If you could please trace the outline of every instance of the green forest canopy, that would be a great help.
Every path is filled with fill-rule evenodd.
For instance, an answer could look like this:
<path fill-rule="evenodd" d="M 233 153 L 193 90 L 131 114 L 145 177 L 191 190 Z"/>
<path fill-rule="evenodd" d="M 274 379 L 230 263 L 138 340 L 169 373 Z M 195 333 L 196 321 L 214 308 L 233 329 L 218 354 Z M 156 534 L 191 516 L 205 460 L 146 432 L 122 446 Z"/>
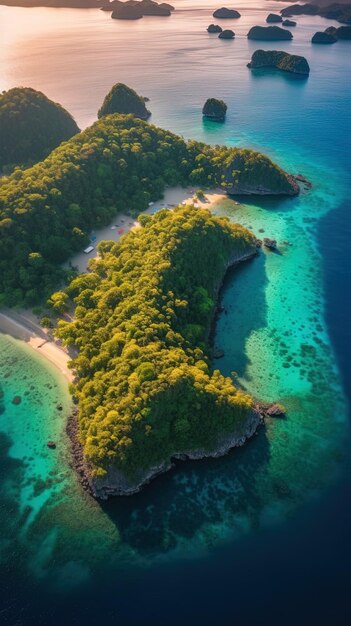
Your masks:
<path fill-rule="evenodd" d="M 14 88 L 0 94 L 0 170 L 5 166 L 32 164 L 44 158 L 61 143 L 79 132 L 79 128 L 71 115 L 60 105 L 50 100 L 42 93 L 31 88 L 24 88 Z"/>
<path fill-rule="evenodd" d="M 92 229 L 105 226 L 120 212 L 125 211 L 135 216 L 147 207 L 149 202 L 160 198 L 167 186 L 194 184 L 210 187 L 221 185 L 224 190 L 238 191 L 242 185 L 248 188 L 261 184 L 275 193 L 293 195 L 296 191 L 288 175 L 264 155 L 250 150 L 213 146 L 194 141 L 187 142 L 169 131 L 158 128 L 132 116 L 116 114 L 104 117 L 54 150 L 45 160 L 24 171 L 16 170 L 11 176 L 1 179 L 0 188 L 0 303 L 32 305 L 55 289 L 65 274 L 59 265 L 87 244 Z"/>
<path fill-rule="evenodd" d="M 244 254 L 256 252 L 256 241 L 253 235 L 243 227 L 231 224 L 227 218 L 212 217 L 208 210 L 179 207 L 173 211 L 164 209 L 153 216 L 140 216 L 141 227 L 129 232 L 119 243 L 105 241 L 98 246 L 102 258 L 90 260 L 91 273 L 81 275 L 73 279 L 66 291 L 75 304 L 75 318 L 73 322 L 59 321 L 57 333 L 64 343 L 78 347 L 79 355 L 72 364 L 77 376 L 74 392 L 79 404 L 79 432 L 85 456 L 95 477 L 103 477 L 112 465 L 132 479 L 140 470 L 149 468 L 167 459 L 176 452 L 199 449 L 213 450 L 220 435 L 240 430 L 253 403 L 249 396 L 234 386 L 231 380 L 210 369 L 208 337 L 218 289 L 229 263 Z"/>

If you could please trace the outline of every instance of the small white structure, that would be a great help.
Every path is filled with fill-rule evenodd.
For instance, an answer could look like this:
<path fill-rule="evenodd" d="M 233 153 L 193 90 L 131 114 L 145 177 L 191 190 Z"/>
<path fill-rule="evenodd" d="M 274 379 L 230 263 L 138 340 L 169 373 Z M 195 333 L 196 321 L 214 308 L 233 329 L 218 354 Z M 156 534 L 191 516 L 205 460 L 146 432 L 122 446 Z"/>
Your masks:
<path fill-rule="evenodd" d="M 94 250 L 94 246 L 90 246 L 92 245 L 88 246 L 85 250 L 84 248 L 84 253 L 87 254 L 88 254 Z"/>

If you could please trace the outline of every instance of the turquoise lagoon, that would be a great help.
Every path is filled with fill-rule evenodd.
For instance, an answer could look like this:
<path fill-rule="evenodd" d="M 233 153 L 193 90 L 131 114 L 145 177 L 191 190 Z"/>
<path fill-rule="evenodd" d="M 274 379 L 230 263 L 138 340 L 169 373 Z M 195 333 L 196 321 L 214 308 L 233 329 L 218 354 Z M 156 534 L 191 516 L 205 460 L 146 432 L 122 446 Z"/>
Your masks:
<path fill-rule="evenodd" d="M 219 460 L 180 464 L 172 472 L 157 479 L 138 496 L 113 500 L 101 506 L 82 491 L 70 466 L 65 424 L 71 402 L 59 374 L 18 342 L 0 336 L 4 377 L 5 412 L 0 416 L 3 472 L 2 510 L 11 510 L 11 516 L 3 515 L 2 559 L 17 581 L 19 562 L 24 576 L 29 572 L 31 584 L 45 585 L 57 599 L 63 591 L 79 592 L 78 607 L 87 604 L 89 592 L 103 581 L 146 575 L 161 581 L 164 569 L 178 581 L 182 565 L 197 562 L 208 571 L 213 567 L 219 572 L 224 562 L 218 551 L 222 549 L 243 564 L 242 545 L 250 552 L 262 549 L 264 533 L 282 533 L 295 520 L 298 527 L 305 511 L 316 511 L 346 474 L 348 438 L 347 405 L 339 364 L 346 344 L 336 351 L 330 337 L 338 331 L 330 307 L 341 307 L 345 292 L 325 282 L 325 266 L 336 270 L 347 261 L 334 253 L 345 228 L 351 186 L 348 147 L 350 98 L 347 83 L 349 42 L 340 42 L 329 49 L 308 44 L 312 33 L 335 22 L 309 17 L 299 18 L 292 43 L 281 42 L 280 48 L 306 55 L 312 68 L 309 80 L 298 80 L 275 72 L 251 74 L 245 66 L 256 46 L 244 37 L 250 25 L 263 22 L 266 14 L 285 6 L 274 2 L 242 2 L 239 8 L 244 17 L 233 25 L 238 37 L 231 43 L 211 38 L 203 31 L 211 19 L 210 3 L 178 1 L 177 12 L 162 31 L 154 17 L 136 26 L 115 24 L 100 11 L 56 11 L 54 22 L 49 10 L 15 11 L 19 19 L 4 44 L 3 68 L 4 88 L 24 82 L 40 89 L 68 107 L 82 127 L 93 121 L 104 93 L 119 79 L 151 98 L 152 122 L 186 136 L 214 143 L 254 147 L 267 153 L 289 171 L 306 175 L 314 186 L 295 199 L 238 199 L 219 202 L 214 211 L 250 228 L 259 237 L 274 237 L 278 241 L 279 255 L 263 249 L 259 257 L 233 270 L 227 277 L 221 296 L 226 312 L 218 320 L 215 341 L 226 355 L 214 365 L 235 378 L 260 400 L 282 401 L 288 409 L 287 419 L 270 420 L 246 446 Z M 221 96 L 228 103 L 228 117 L 224 126 L 202 121 L 199 109 L 209 95 Z M 50 53 L 50 64 L 30 64 L 23 50 L 32 40 L 24 16 L 36 31 L 35 45 L 28 57 Z M 149 42 L 140 65 L 140 40 L 148 34 Z M 2 16 L 10 23 L 13 9 L 0 7 Z M 23 395 L 23 402 L 16 408 L 10 403 L 13 395 Z M 46 449 L 47 439 L 60 441 L 56 451 Z M 327 219 L 331 230 L 322 240 L 320 233 Z M 274 540 L 269 534 L 272 560 L 276 554 Z M 64 411 L 57 412 L 57 401 L 63 402 Z M 112 616 L 115 604 L 107 603 Z M 64 84 L 54 76 L 65 76 Z M 83 63 L 89 53 L 90 64 Z"/>

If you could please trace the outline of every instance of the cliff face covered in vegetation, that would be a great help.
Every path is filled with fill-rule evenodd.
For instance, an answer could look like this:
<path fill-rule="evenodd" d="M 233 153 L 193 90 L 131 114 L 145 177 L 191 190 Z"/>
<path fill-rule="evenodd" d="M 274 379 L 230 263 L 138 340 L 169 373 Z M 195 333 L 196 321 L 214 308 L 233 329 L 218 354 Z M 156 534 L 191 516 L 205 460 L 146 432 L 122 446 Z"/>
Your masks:
<path fill-rule="evenodd" d="M 9 305 L 20 303 L 31 305 L 56 288 L 63 272 L 58 266 L 74 252 L 82 249 L 87 242 L 90 231 L 108 224 L 119 212 L 126 211 L 135 216 L 147 207 L 150 201 L 160 198 L 166 186 L 193 184 L 219 186 L 231 193 L 260 193 L 260 186 L 257 181 L 264 182 L 264 193 L 294 195 L 299 191 L 288 175 L 266 157 L 256 152 L 202 144 L 198 142 L 187 142 L 168 131 L 160 129 L 134 117 L 114 114 L 103 118 L 56 149 L 42 162 L 24 171 L 16 170 L 11 177 L 1 179 L 0 195 L 0 301 Z"/>
<path fill-rule="evenodd" d="M 32 163 L 44 158 L 62 142 L 67 140 L 79 132 L 79 128 L 70 114 L 60 105 L 50 100 L 42 93 L 32 88 L 12 88 L 0 95 L 0 170 L 5 166 Z"/>
<path fill-rule="evenodd" d="M 207 118 L 211 119 L 215 121 L 224 121 L 226 116 L 227 106 L 223 100 L 219 100 L 214 98 L 209 98 L 205 103 L 202 112 L 203 116 Z"/>
<path fill-rule="evenodd" d="M 208 454 L 215 451 L 221 436 L 234 432 L 245 439 L 248 416 L 254 414 L 254 425 L 258 425 L 259 417 L 253 410 L 253 402 L 247 394 L 235 388 L 231 380 L 210 369 L 208 336 L 218 290 L 228 265 L 256 254 L 256 241 L 252 234 L 241 226 L 230 224 L 226 218 L 214 218 L 207 210 L 181 207 L 173 211 L 163 210 L 152 216 L 141 216 L 142 227 L 130 232 L 118 243 L 102 242 L 99 247 L 102 259 L 90 261 L 91 273 L 74 278 L 66 291 L 75 303 L 75 320 L 71 322 L 59 321 L 58 335 L 66 344 L 78 347 L 79 355 L 72 363 L 78 378 L 74 391 L 79 403 L 79 433 L 94 493 L 102 498 L 112 493 L 132 493 L 152 474 L 168 467 L 172 455 L 200 449 Z"/>
<path fill-rule="evenodd" d="M 146 108 L 144 98 L 138 95 L 133 89 L 122 83 L 116 83 L 106 96 L 102 105 L 98 112 L 98 119 L 109 114 L 117 113 L 124 114 L 132 114 L 141 119 L 145 120 L 150 116 L 150 112 Z"/>

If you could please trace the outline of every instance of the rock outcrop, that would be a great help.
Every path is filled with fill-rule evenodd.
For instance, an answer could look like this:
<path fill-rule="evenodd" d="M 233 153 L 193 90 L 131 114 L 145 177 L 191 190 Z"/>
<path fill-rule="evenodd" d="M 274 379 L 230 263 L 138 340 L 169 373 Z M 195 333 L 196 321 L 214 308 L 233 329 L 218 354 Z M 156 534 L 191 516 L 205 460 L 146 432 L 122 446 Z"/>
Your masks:
<path fill-rule="evenodd" d="M 255 51 L 252 56 L 251 61 L 248 65 L 249 69 L 262 68 L 276 68 L 283 71 L 305 76 L 309 74 L 310 70 L 307 60 L 302 56 L 292 55 L 283 51 L 265 51 L 260 49 Z"/>
<path fill-rule="evenodd" d="M 301 15 L 317 15 L 319 10 L 319 5 L 306 3 L 302 5 L 300 4 L 294 4 L 284 8 L 280 12 L 282 16 Z"/>
<path fill-rule="evenodd" d="M 282 417 L 285 415 L 286 411 L 285 407 L 282 405 L 277 403 L 268 407 L 265 414 L 271 417 Z"/>
<path fill-rule="evenodd" d="M 225 29 L 220 33 L 218 37 L 221 39 L 234 39 L 235 37 L 235 32 L 229 29 Z"/>
<path fill-rule="evenodd" d="M 281 23 L 283 20 L 282 16 L 277 14 L 270 13 L 267 17 L 266 20 L 267 23 Z"/>
<path fill-rule="evenodd" d="M 273 41 L 282 40 L 292 40 L 293 36 L 291 32 L 287 30 L 277 26 L 270 26 L 266 27 L 260 26 L 253 26 L 247 35 L 248 39 L 255 40 Z"/>
<path fill-rule="evenodd" d="M 98 112 L 98 118 L 114 113 L 128 114 L 132 114 L 136 117 L 145 120 L 152 114 L 148 111 L 145 105 L 145 99 L 137 94 L 133 89 L 122 83 L 118 83 L 112 87 L 112 88 L 105 98 L 103 103 Z"/>
<path fill-rule="evenodd" d="M 214 121 L 223 122 L 226 116 L 227 106 L 224 101 L 213 98 L 211 98 L 206 101 L 202 111 L 203 116 Z"/>
<path fill-rule="evenodd" d="M 223 7 L 219 9 L 218 9 L 213 13 L 213 17 L 223 19 L 237 19 L 241 17 L 241 14 L 237 11 L 233 9 L 229 9 L 227 8 Z"/>
<path fill-rule="evenodd" d="M 327 33 L 328 32 L 317 31 L 313 36 L 311 40 L 312 43 L 317 44 L 332 44 L 337 42 L 337 39 L 335 35 Z"/>
<path fill-rule="evenodd" d="M 113 11 L 115 14 L 113 19 L 140 19 L 136 17 L 119 17 L 116 15 L 123 15 L 124 13 L 134 15 L 140 13 L 144 16 L 150 15 L 161 16 L 167 16 L 171 15 L 171 12 L 175 10 L 173 6 L 167 3 L 163 3 L 159 4 L 153 0 L 127 0 L 125 3 L 120 0 L 111 0 L 113 1 L 106 4 L 102 7 L 102 11 Z"/>
<path fill-rule="evenodd" d="M 210 24 L 207 29 L 208 32 L 211 33 L 221 33 L 223 29 L 218 25 L 212 24 Z"/>
<path fill-rule="evenodd" d="M 282 25 L 288 27 L 294 27 L 296 26 L 296 22 L 292 20 L 288 19 L 284 19 L 286 20 L 283 20 Z"/>
<path fill-rule="evenodd" d="M 351 38 L 351 26 L 341 26 L 337 28 L 335 27 L 328 27 L 324 32 L 336 37 L 337 40 L 350 40 Z"/>
<path fill-rule="evenodd" d="M 263 245 L 268 248 L 274 250 L 278 249 L 277 248 L 277 244 L 276 240 L 269 238 L 264 238 L 263 241 Z"/>

